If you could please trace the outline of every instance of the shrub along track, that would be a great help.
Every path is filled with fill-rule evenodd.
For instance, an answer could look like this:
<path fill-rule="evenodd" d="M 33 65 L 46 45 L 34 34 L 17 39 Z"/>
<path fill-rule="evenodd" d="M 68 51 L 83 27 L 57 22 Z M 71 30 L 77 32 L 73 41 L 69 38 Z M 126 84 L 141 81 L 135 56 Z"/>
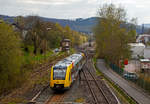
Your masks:
<path fill-rule="evenodd" d="M 58 57 L 51 59 L 53 60 L 50 60 L 46 63 L 41 65 L 37 65 L 39 66 L 31 70 L 33 71 L 28 75 L 28 79 L 26 81 L 22 86 L 22 87 L 15 89 L 10 93 L 9 94 L 5 96 L 0 99 L 0 104 L 2 103 L 3 104 L 7 104 L 9 102 L 17 102 L 15 103 L 27 102 L 34 98 L 39 98 L 38 97 L 37 94 L 38 95 L 40 95 L 40 92 L 47 87 L 49 82 L 49 78 L 50 70 L 51 66 L 63 58 L 67 56 L 68 55 L 64 54 L 60 56 L 56 56 Z M 43 78 L 47 77 L 46 78 L 46 79 Z M 37 97 L 35 97 L 36 95 L 37 96 Z"/>
<path fill-rule="evenodd" d="M 45 63 L 41 65 L 37 67 L 39 68 L 34 68 L 33 71 L 33 75 L 32 73 L 31 78 L 39 74 L 41 74 L 41 71 L 44 71 L 50 68 L 51 68 L 51 66 L 66 56 L 64 53 L 64 55 L 56 57 L 55 55 L 56 58 L 52 59 L 51 59 L 46 63 Z"/>

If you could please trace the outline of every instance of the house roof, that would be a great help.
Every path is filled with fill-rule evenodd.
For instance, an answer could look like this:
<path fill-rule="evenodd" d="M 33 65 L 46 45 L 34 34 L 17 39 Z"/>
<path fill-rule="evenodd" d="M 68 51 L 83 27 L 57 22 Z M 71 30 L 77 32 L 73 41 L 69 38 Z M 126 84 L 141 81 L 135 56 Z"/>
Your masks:
<path fill-rule="evenodd" d="M 141 46 L 145 47 L 146 46 L 142 43 L 129 43 L 129 45 L 134 47 L 137 46 Z"/>
<path fill-rule="evenodd" d="M 150 60 L 148 59 L 140 59 L 141 62 L 150 62 Z"/>

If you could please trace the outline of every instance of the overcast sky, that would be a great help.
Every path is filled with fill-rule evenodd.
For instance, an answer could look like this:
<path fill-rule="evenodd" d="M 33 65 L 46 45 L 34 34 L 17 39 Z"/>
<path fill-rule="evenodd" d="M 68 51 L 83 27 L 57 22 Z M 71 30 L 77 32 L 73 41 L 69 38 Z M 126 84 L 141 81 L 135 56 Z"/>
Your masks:
<path fill-rule="evenodd" d="M 85 18 L 91 17 L 97 15 L 97 11 L 100 5 L 104 4 L 105 3 L 114 3 L 112 4 L 120 5 L 126 9 L 129 18 L 133 17 L 137 17 L 138 19 L 138 24 L 146 23 L 150 23 L 150 0 L 0 0 L 0 14 L 8 15 L 13 16 L 24 15 L 22 16 L 29 15 L 37 15 L 45 17 L 58 18 L 66 19 Z"/>

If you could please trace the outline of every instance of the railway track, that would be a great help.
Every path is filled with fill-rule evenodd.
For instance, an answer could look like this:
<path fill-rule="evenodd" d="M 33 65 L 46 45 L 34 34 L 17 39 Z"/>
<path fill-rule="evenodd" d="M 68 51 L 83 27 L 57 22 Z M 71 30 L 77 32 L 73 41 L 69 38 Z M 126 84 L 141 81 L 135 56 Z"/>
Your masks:
<path fill-rule="evenodd" d="M 60 58 L 56 58 L 55 60 L 52 60 L 52 62 L 50 61 L 42 65 L 38 66 L 38 67 L 33 69 L 34 73 L 35 74 L 32 74 L 31 78 L 35 76 L 36 76 L 36 75 L 41 73 L 41 70 L 44 71 L 50 68 L 51 68 L 52 65 L 57 62 L 62 58 L 65 56 L 61 56 Z"/>
<path fill-rule="evenodd" d="M 117 100 L 115 98 L 109 89 L 105 84 L 103 80 L 102 82 L 102 79 L 99 78 L 99 79 L 94 75 L 95 71 L 93 70 L 92 63 L 89 61 L 88 60 L 86 64 L 83 68 L 82 73 L 83 71 L 83 76 L 87 84 L 85 85 L 89 90 L 91 94 L 89 95 L 93 96 L 90 98 L 92 99 L 90 103 L 91 104 L 118 104 Z M 66 104 L 68 103 L 64 103 L 65 94 L 67 97 L 67 94 L 65 93 L 51 93 L 51 94 L 47 100 L 42 103 L 38 103 L 38 102 L 36 103 L 36 102 L 36 100 L 42 93 L 46 87 L 44 89 L 40 91 L 35 95 L 31 101 L 31 102 L 35 102 L 35 103 L 30 103 L 33 104 L 59 104 L 63 103 L 61 104 Z M 45 65 L 40 68 L 40 69 L 44 69 L 44 70 L 48 69 L 51 65 L 52 64 L 45 64 Z M 87 56 L 89 56 L 88 54 Z M 90 60 L 90 57 L 89 58 Z M 89 70 L 90 69 L 92 70 Z"/>
<path fill-rule="evenodd" d="M 53 64 L 59 61 L 61 59 L 56 59 L 56 60 L 50 63 L 42 64 L 44 65 L 38 66 L 40 67 L 34 70 L 35 71 L 34 74 L 31 75 L 31 78 L 37 76 L 39 74 L 44 74 L 47 72 L 45 71 L 49 71 Z M 39 97 L 45 90 L 49 88 L 49 82 L 48 84 L 35 94 L 33 97 L 27 104 L 38 104 L 38 102 L 36 101 Z M 54 94 L 47 100 L 48 101 L 43 104 L 50 104 L 47 102 L 52 102 L 55 101 L 53 102 L 61 101 L 60 99 L 64 98 L 62 96 L 62 94 L 58 95 L 59 94 Z M 56 101 L 55 100 L 56 98 Z"/>
<path fill-rule="evenodd" d="M 99 103 L 106 104 L 110 104 L 109 101 L 105 95 L 102 89 L 101 90 L 101 86 L 100 88 L 99 85 L 96 79 L 90 71 L 85 67 L 83 71 L 83 75 L 85 76 L 85 79 L 89 88 L 91 93 L 94 100 L 94 103 L 97 104 L 101 104 Z"/>
<path fill-rule="evenodd" d="M 98 83 L 101 88 L 106 96 L 108 100 L 110 103 L 111 104 L 120 104 L 120 103 L 117 97 L 116 96 L 107 84 L 105 80 L 101 80 L 104 78 L 102 76 L 99 76 L 95 78 L 98 79 L 102 79 L 100 80 L 96 80 L 100 83 Z M 96 69 L 94 69 L 94 63 L 93 65 L 92 60 L 88 60 L 90 61 L 86 61 L 88 62 L 87 66 L 88 70 L 90 68 L 94 70 L 90 70 L 94 73 L 96 73 Z"/>
<path fill-rule="evenodd" d="M 57 94 L 53 94 L 47 101 L 46 100 L 44 104 L 58 104 L 63 103 L 63 100 L 65 96 L 65 93 L 61 93 Z"/>
<path fill-rule="evenodd" d="M 84 66 L 83 71 L 82 71 L 85 78 L 85 82 L 86 81 L 90 92 L 92 96 L 94 101 L 93 102 L 93 103 L 98 104 L 118 104 L 117 100 L 116 99 L 112 93 L 106 85 L 101 79 L 97 79 L 95 76 L 87 66 Z M 89 66 L 89 63 L 88 64 Z"/>

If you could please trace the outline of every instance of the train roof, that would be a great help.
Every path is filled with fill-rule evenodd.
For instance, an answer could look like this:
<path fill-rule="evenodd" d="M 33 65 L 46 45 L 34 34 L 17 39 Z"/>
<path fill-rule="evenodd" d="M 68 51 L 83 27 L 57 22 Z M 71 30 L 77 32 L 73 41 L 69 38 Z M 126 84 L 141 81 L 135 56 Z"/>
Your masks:
<path fill-rule="evenodd" d="M 53 66 L 56 68 L 66 68 L 71 64 L 76 65 L 82 58 L 83 57 L 81 53 L 77 53 L 79 54 L 73 54 L 70 56 L 60 61 L 56 64 Z"/>

